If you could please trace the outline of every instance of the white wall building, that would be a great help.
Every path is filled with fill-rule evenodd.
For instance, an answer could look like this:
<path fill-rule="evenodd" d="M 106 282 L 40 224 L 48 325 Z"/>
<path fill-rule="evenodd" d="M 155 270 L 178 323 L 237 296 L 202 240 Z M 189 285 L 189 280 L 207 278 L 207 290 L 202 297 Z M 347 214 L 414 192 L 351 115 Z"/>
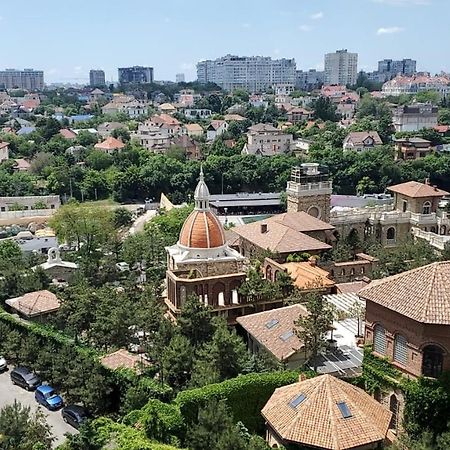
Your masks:
<path fill-rule="evenodd" d="M 325 77 L 324 81 L 326 85 L 356 85 L 357 75 L 358 53 L 350 53 L 345 49 L 342 50 L 339 50 L 334 53 L 329 53 L 325 55 L 324 63 L 325 67 Z"/>
<path fill-rule="evenodd" d="M 267 124 L 258 124 L 252 126 L 248 129 L 247 138 L 248 139 L 242 151 L 243 154 L 253 154 L 259 156 L 273 156 L 279 154 L 285 153 L 290 151 L 293 140 L 293 135 L 284 133 L 271 125 Z"/>
<path fill-rule="evenodd" d="M 412 132 L 420 130 L 424 128 L 435 128 L 438 124 L 438 107 L 428 103 L 414 103 L 416 104 L 401 106 L 397 107 L 393 112 L 393 122 L 396 132 L 401 132 L 403 131 Z"/>

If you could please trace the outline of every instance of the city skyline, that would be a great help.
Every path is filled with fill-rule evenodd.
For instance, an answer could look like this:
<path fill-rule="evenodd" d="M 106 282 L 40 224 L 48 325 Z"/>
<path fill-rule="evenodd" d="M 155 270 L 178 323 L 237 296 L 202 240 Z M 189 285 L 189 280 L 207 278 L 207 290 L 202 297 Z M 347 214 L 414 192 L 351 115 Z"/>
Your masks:
<path fill-rule="evenodd" d="M 196 79 L 196 63 L 204 59 L 214 59 L 229 54 L 244 56 L 268 56 L 274 58 L 294 58 L 298 69 L 323 69 L 324 54 L 343 48 L 359 54 L 358 70 L 376 70 L 377 60 L 412 58 L 418 61 L 418 70 L 427 70 L 433 73 L 450 70 L 450 50 L 437 44 L 448 41 L 449 35 L 445 21 L 450 5 L 443 0 L 345 0 L 338 5 L 329 0 L 285 2 L 281 9 L 273 0 L 249 1 L 243 4 L 232 1 L 217 16 L 217 10 L 204 0 L 199 1 L 188 9 L 181 0 L 169 0 L 164 5 L 153 6 L 141 0 L 134 2 L 133 9 L 99 0 L 94 3 L 68 1 L 63 5 L 53 0 L 47 0 L 39 10 L 18 10 L 9 4 L 3 6 L 0 21 L 10 43 L 0 50 L 1 69 L 33 67 L 37 70 L 45 70 L 45 82 L 88 82 L 90 69 L 101 69 L 105 71 L 107 81 L 117 80 L 117 68 L 138 65 L 154 67 L 155 80 L 175 80 L 176 73 L 184 73 L 187 81 Z M 433 34 L 422 25 L 426 23 L 433 23 Z M 28 46 L 26 53 L 19 43 L 26 41 Z"/>

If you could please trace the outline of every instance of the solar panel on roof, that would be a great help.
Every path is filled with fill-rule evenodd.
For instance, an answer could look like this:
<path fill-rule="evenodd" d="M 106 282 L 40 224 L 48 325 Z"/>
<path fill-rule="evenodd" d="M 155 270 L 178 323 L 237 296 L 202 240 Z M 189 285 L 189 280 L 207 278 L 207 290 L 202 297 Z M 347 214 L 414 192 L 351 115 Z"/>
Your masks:
<path fill-rule="evenodd" d="M 352 414 L 349 409 L 347 404 L 344 402 L 338 402 L 337 405 L 344 419 L 347 418 L 352 417 Z"/>
<path fill-rule="evenodd" d="M 280 339 L 284 342 L 285 342 L 291 337 L 295 334 L 294 333 L 292 330 L 290 330 L 280 335 Z"/>
<path fill-rule="evenodd" d="M 299 405 L 306 399 L 306 395 L 305 395 L 301 393 L 295 397 L 289 402 L 289 406 L 293 407 L 291 408 L 295 408 Z"/>
<path fill-rule="evenodd" d="M 279 322 L 277 319 L 272 319 L 266 323 L 266 327 L 267 329 L 271 329 L 276 326 Z"/>

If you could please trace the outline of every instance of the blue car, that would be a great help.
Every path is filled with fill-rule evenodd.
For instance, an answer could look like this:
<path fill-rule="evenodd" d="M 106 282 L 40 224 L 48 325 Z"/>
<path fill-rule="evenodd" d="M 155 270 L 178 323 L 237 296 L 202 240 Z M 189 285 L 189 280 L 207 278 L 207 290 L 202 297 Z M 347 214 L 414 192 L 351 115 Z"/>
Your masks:
<path fill-rule="evenodd" d="M 35 398 L 38 403 L 44 406 L 50 410 L 57 410 L 63 406 L 63 400 L 55 391 L 51 386 L 47 385 L 40 385 L 35 392 Z"/>

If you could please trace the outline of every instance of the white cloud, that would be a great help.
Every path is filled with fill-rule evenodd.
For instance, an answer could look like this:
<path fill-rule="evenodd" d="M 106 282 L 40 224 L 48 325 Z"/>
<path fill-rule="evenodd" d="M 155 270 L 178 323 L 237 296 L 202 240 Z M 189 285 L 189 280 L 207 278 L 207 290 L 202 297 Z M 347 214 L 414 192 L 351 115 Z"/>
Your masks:
<path fill-rule="evenodd" d="M 324 17 L 324 13 L 321 11 L 318 12 L 313 14 L 309 17 L 313 20 L 319 20 L 323 18 Z"/>
<path fill-rule="evenodd" d="M 433 0 L 372 0 L 373 2 L 378 3 L 395 6 L 400 6 L 427 5 L 431 5 L 432 1 Z"/>
<path fill-rule="evenodd" d="M 312 30 L 312 27 L 308 25 L 304 24 L 298 26 L 298 30 L 302 31 L 303 32 L 307 32 Z"/>
<path fill-rule="evenodd" d="M 396 26 L 392 26 L 394 27 L 382 27 L 378 29 L 376 34 L 379 35 L 392 34 L 399 33 L 405 30 L 404 29 L 404 28 Z"/>

